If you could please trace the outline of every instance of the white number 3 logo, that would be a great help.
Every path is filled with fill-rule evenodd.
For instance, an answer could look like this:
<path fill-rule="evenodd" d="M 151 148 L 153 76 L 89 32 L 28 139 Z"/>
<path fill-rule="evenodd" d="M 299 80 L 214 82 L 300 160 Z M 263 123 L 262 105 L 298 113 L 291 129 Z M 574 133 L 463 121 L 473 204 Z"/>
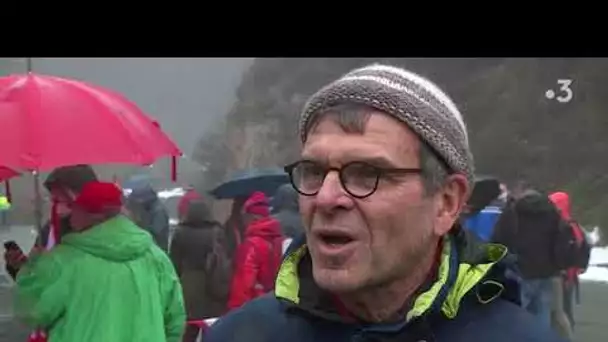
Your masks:
<path fill-rule="evenodd" d="M 558 79 L 557 82 L 560 86 L 560 88 L 561 94 L 555 98 L 555 99 L 561 103 L 565 103 L 570 102 L 570 101 L 573 97 L 573 92 L 570 86 L 572 84 L 572 80 L 568 79 Z"/>

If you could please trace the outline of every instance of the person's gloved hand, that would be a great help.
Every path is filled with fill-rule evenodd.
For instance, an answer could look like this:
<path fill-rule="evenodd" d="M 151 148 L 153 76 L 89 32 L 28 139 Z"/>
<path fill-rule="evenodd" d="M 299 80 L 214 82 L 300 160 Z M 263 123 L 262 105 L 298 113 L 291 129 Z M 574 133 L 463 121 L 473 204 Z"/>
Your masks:
<path fill-rule="evenodd" d="M 27 262 L 28 258 L 21 249 L 9 249 L 5 250 L 4 257 L 6 265 L 6 269 L 10 276 L 14 279 L 16 278 L 17 274 L 25 262 Z"/>

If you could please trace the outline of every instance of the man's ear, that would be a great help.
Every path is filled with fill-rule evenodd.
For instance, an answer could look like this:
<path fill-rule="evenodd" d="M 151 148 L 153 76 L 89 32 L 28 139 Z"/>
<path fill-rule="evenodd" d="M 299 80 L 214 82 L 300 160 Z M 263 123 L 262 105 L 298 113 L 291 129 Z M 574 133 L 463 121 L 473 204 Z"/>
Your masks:
<path fill-rule="evenodd" d="M 437 193 L 435 197 L 437 211 L 436 212 L 436 217 L 435 234 L 439 236 L 443 236 L 453 227 L 454 223 L 458 220 L 470 193 L 470 187 L 466 176 L 459 174 L 454 174 L 448 176 L 442 188 Z"/>

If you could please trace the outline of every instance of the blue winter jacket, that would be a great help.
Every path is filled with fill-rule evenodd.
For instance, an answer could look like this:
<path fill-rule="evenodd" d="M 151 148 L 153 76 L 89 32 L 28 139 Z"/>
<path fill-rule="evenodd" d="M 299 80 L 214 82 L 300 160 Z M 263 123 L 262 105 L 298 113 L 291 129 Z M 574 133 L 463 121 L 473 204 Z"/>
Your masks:
<path fill-rule="evenodd" d="M 137 187 L 133 188 L 131 193 L 128 197 L 126 203 L 126 208 L 130 211 L 131 217 L 137 225 L 151 233 L 156 243 L 163 251 L 167 252 L 168 248 L 170 228 L 168 212 L 159 198 L 157 193 L 150 184 L 142 183 Z"/>
<path fill-rule="evenodd" d="M 487 206 L 479 212 L 474 215 L 468 217 L 464 220 L 463 225 L 464 227 L 474 233 L 482 240 L 487 242 L 491 240 L 496 223 L 502 212 L 501 208 L 494 206 Z"/>
<path fill-rule="evenodd" d="M 303 241 L 294 241 L 280 269 L 274 293 L 260 297 L 221 318 L 204 335 L 204 342 L 421 342 L 469 342 L 473 341 L 504 342 L 566 342 L 519 306 L 519 286 L 516 280 L 509 276 L 509 263 L 506 248 L 500 245 L 484 244 L 465 230 L 459 229 L 444 239 L 440 265 L 435 279 L 419 291 L 403 321 L 395 324 L 371 324 L 349 320 L 340 315 L 332 304 L 331 295 L 317 287 L 312 277 L 311 259 Z"/>

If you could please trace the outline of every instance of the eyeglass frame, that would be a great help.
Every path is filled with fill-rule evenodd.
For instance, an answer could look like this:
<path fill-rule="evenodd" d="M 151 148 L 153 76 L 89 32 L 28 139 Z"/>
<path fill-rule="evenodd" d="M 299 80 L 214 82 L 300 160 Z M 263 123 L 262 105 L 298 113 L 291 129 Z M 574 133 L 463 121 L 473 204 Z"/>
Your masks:
<path fill-rule="evenodd" d="M 310 197 L 318 195 L 328 174 L 333 171 L 337 172 L 341 187 L 351 196 L 358 199 L 363 199 L 369 197 L 377 191 L 382 176 L 393 174 L 401 174 L 405 175 L 410 174 L 422 174 L 424 170 L 421 168 L 398 168 L 380 167 L 364 161 L 353 161 L 345 164 L 340 167 L 326 167 L 314 161 L 303 159 L 287 165 L 284 167 L 284 171 L 289 175 L 290 182 L 293 188 L 301 195 Z M 373 187 L 367 195 L 357 195 L 351 192 L 345 184 L 343 172 L 349 165 L 362 164 L 376 170 L 376 179 Z M 296 167 L 303 163 L 309 163 L 319 165 L 324 169 L 324 174 L 319 187 L 314 193 L 305 193 L 301 191 L 294 181 L 293 172 Z"/>

